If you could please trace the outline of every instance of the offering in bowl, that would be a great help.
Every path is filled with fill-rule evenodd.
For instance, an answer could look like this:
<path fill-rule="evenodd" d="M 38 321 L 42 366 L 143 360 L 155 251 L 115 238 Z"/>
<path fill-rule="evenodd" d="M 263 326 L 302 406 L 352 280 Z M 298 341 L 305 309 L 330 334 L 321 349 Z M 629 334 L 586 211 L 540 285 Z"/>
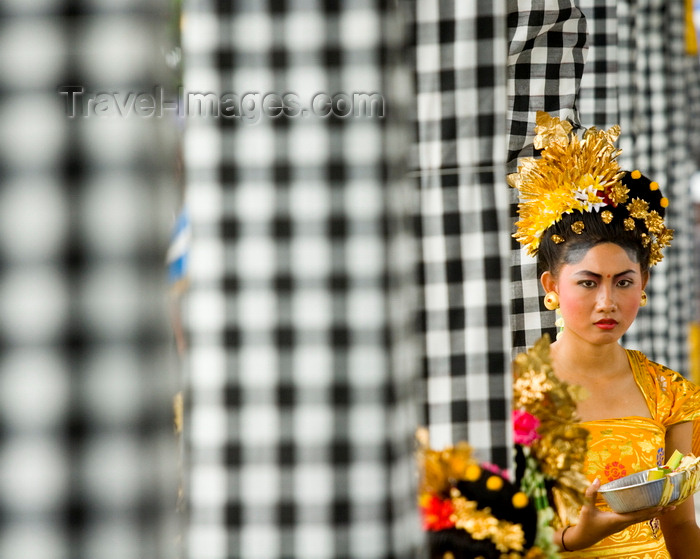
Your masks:
<path fill-rule="evenodd" d="M 700 489 L 700 459 L 690 454 L 685 456 L 676 450 L 665 466 L 649 469 L 614 480 L 601 486 L 598 491 L 613 511 L 620 513 L 630 512 L 652 507 L 678 504 Z"/>

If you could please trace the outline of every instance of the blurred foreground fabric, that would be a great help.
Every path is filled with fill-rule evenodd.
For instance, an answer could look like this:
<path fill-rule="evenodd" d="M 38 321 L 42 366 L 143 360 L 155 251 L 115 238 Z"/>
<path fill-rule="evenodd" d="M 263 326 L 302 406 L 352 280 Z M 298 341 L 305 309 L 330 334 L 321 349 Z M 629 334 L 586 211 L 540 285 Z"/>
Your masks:
<path fill-rule="evenodd" d="M 170 404 L 176 378 L 168 369 L 163 257 L 175 204 L 170 176 L 171 140 L 161 135 L 162 120 L 95 115 L 68 118 L 58 86 L 79 84 L 87 91 L 129 92 L 150 90 L 163 68 L 159 33 L 167 14 L 153 2 L 88 2 L 7 0 L 0 7 L 0 325 L 0 557 L 6 559 L 124 559 L 172 557 L 175 544 L 176 461 Z"/>

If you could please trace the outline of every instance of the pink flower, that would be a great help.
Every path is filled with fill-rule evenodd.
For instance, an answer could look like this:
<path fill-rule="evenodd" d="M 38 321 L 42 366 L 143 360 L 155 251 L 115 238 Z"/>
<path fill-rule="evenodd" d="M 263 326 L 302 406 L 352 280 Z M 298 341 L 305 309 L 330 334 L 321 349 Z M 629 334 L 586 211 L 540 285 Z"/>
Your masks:
<path fill-rule="evenodd" d="M 509 481 L 509 473 L 507 470 L 503 470 L 496 465 L 488 462 L 482 462 L 481 465 L 482 468 L 500 476 Z"/>
<path fill-rule="evenodd" d="M 538 418 L 526 411 L 520 410 L 514 410 L 513 415 L 514 443 L 526 446 L 531 446 L 532 442 L 540 438 L 537 432 L 540 422 Z"/>

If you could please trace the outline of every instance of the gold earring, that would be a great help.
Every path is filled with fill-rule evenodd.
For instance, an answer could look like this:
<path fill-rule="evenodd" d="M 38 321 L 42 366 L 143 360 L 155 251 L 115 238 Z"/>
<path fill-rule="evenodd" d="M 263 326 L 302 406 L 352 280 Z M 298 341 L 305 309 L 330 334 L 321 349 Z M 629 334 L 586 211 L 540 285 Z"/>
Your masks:
<path fill-rule="evenodd" d="M 648 298 L 646 292 L 644 291 L 641 292 L 640 306 L 642 307 L 646 306 L 648 302 Z"/>
<path fill-rule="evenodd" d="M 549 291 L 544 298 L 544 303 L 545 307 L 549 310 L 555 310 L 559 308 L 559 299 L 558 294 L 554 291 Z"/>

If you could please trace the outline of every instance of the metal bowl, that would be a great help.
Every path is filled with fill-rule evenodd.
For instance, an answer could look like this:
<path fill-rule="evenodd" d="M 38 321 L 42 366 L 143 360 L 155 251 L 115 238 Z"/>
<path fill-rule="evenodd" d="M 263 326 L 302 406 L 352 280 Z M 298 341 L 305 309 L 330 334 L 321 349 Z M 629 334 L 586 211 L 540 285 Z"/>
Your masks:
<path fill-rule="evenodd" d="M 630 512 L 652 507 L 659 506 L 666 478 L 647 481 L 649 469 L 611 481 L 601 486 L 598 491 L 613 511 L 620 513 Z M 687 477 L 685 470 L 677 473 L 666 476 L 673 485 L 673 490 L 669 505 L 680 498 L 681 486 Z"/>

